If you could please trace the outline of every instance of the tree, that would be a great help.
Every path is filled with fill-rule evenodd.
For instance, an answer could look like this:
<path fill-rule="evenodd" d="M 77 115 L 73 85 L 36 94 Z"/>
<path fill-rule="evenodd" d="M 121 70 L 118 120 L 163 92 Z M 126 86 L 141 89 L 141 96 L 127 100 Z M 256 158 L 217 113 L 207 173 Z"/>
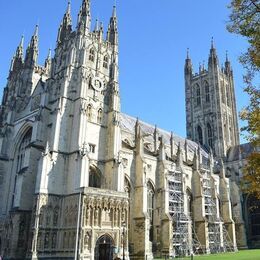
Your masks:
<path fill-rule="evenodd" d="M 249 96 L 249 105 L 242 110 L 240 114 L 240 118 L 247 123 L 241 130 L 247 133 L 247 140 L 252 143 L 254 149 L 247 159 L 247 164 L 244 170 L 242 182 L 242 187 L 246 192 L 255 196 L 260 200 L 260 155 L 259 151 L 260 145 L 260 87 L 254 84 L 258 75 L 259 77 L 260 61 L 260 0 L 232 0 L 229 8 L 231 9 L 230 20 L 227 29 L 232 33 L 239 34 L 247 38 L 249 45 L 247 50 L 239 59 L 246 70 L 246 74 L 244 77 L 245 86 L 244 90 Z"/>

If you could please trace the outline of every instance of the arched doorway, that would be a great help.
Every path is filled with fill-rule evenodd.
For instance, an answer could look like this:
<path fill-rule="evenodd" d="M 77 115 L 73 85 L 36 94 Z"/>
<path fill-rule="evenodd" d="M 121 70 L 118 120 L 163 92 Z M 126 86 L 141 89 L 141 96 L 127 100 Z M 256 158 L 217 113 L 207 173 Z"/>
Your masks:
<path fill-rule="evenodd" d="M 113 253 L 114 243 L 113 239 L 108 235 L 106 234 L 102 236 L 97 240 L 95 250 L 95 260 L 113 260 Z"/>

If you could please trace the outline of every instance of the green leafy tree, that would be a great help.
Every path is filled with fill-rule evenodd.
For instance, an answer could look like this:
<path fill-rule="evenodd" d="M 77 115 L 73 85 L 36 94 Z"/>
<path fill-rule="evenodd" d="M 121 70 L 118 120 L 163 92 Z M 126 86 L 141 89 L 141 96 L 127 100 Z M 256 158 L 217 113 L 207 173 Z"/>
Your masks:
<path fill-rule="evenodd" d="M 243 179 L 243 187 L 246 192 L 255 196 L 260 199 L 260 155 L 259 151 L 260 145 L 260 90 L 259 85 L 255 84 L 255 83 L 259 77 L 260 61 L 260 0 L 232 0 L 229 8 L 231 9 L 230 20 L 227 28 L 230 32 L 242 35 L 242 36 L 247 38 L 249 46 L 246 52 L 240 56 L 240 61 L 246 69 L 246 74 L 244 77 L 245 86 L 244 90 L 249 96 L 249 105 L 242 110 L 239 117 L 246 122 L 246 126 L 241 129 L 247 133 L 247 140 L 252 143 L 254 149 L 247 159 L 247 166 L 245 167 Z"/>

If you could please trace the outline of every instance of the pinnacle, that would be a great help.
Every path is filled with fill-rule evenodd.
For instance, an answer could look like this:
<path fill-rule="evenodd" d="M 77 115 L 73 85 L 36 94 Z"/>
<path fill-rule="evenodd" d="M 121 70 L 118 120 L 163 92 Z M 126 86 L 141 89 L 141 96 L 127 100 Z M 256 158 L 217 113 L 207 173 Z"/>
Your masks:
<path fill-rule="evenodd" d="M 68 4 L 66 13 L 70 13 L 71 11 L 71 0 L 68 0 Z"/>
<path fill-rule="evenodd" d="M 226 49 L 226 62 L 229 62 L 228 55 L 228 51 Z"/>
<path fill-rule="evenodd" d="M 39 29 L 39 25 L 37 23 L 36 25 L 34 33 L 34 36 L 38 36 Z"/>
<path fill-rule="evenodd" d="M 115 19 L 116 15 L 116 5 L 114 5 L 113 8 L 112 17 L 114 17 Z"/>
<path fill-rule="evenodd" d="M 190 59 L 190 51 L 188 47 L 187 50 L 187 59 Z"/>
<path fill-rule="evenodd" d="M 24 35 L 21 36 L 21 40 L 19 46 L 19 47 L 23 47 L 24 43 Z"/>
<path fill-rule="evenodd" d="M 211 40 L 211 49 L 214 49 L 215 48 L 214 43 L 214 37 L 212 37 Z"/>

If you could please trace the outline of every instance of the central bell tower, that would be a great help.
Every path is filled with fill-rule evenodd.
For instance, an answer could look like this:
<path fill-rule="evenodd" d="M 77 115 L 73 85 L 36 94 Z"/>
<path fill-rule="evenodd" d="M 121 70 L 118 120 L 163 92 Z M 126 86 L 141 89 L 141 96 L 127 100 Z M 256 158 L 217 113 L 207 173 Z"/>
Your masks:
<path fill-rule="evenodd" d="M 186 124 L 187 137 L 192 140 L 197 142 L 203 146 L 209 151 L 211 150 L 216 157 L 221 158 L 226 156 L 227 150 L 231 147 L 239 144 L 239 135 L 237 115 L 234 86 L 233 71 L 229 60 L 226 56 L 225 66 L 220 68 L 217 53 L 212 40 L 212 42 L 208 62 L 208 69 L 205 69 L 204 65 L 200 66 L 198 74 L 193 72 L 192 62 L 188 52 L 185 64 L 185 80 Z"/>

